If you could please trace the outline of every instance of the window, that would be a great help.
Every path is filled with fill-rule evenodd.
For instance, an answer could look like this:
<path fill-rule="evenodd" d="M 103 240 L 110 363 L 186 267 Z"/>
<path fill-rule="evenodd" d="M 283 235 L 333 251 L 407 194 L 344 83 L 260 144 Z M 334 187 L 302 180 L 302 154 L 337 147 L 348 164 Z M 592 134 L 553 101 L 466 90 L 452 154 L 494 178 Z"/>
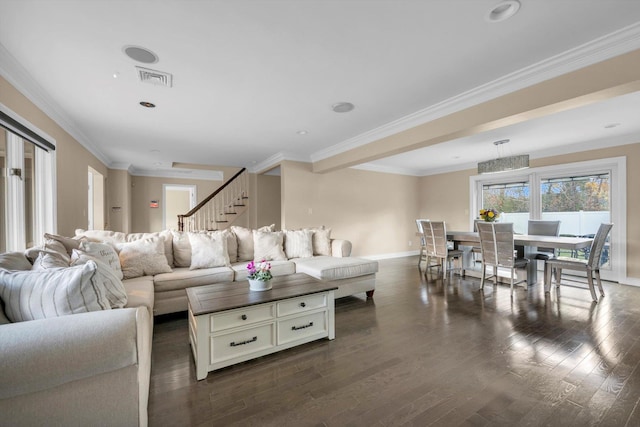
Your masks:
<path fill-rule="evenodd" d="M 18 117 L 5 106 L 0 103 L 0 126 L 7 130 L 0 130 L 0 167 L 2 174 L 0 181 L 0 218 L 2 223 L 0 227 L 0 251 L 19 251 L 38 243 L 45 231 L 55 232 L 55 141 L 39 130 Z"/>
<path fill-rule="evenodd" d="M 529 218 L 530 206 L 530 191 L 528 182 L 515 182 L 511 183 L 504 183 L 484 184 L 482 187 L 482 203 L 481 208 L 488 209 L 492 208 L 501 213 L 501 221 L 514 223 L 514 231 L 517 233 L 525 234 L 527 230 L 527 222 Z"/>
<path fill-rule="evenodd" d="M 516 233 L 526 233 L 528 219 L 561 220 L 560 234 L 575 236 L 590 236 L 595 234 L 600 224 L 604 222 L 613 222 L 614 226 L 602 259 L 603 265 L 602 276 L 609 280 L 618 280 L 626 277 L 626 246 L 624 242 L 626 235 L 626 158 L 614 158 L 537 168 L 494 175 L 482 175 L 470 177 L 471 209 L 470 223 L 472 224 L 480 208 L 494 208 L 501 212 L 500 222 L 513 222 Z M 577 253 L 560 252 L 561 254 L 581 258 L 588 258 L 588 249 Z"/>

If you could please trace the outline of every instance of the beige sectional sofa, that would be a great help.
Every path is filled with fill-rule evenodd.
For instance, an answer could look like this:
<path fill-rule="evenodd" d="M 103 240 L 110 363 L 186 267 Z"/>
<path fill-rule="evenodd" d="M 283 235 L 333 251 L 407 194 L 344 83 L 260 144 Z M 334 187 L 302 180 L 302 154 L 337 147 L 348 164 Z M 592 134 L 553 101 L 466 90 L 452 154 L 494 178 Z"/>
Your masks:
<path fill-rule="evenodd" d="M 225 238 L 235 240 L 237 248 L 228 242 L 226 249 L 229 259 L 227 265 L 192 269 L 191 264 L 191 250 L 187 232 L 170 231 L 128 234 L 108 231 L 88 230 L 76 229 L 76 238 L 84 238 L 95 241 L 108 242 L 116 246 L 158 236 L 164 239 L 165 243 L 164 249 L 167 262 L 171 268 L 169 272 L 132 278 L 126 278 L 122 281 L 127 287 L 152 286 L 155 291 L 153 313 L 159 315 L 187 310 L 186 288 L 233 281 L 246 281 L 247 276 L 246 263 L 259 254 L 251 252 L 251 245 L 243 249 L 242 234 L 246 235 L 248 229 L 233 227 L 228 231 L 215 233 L 223 234 L 228 233 Z M 320 279 L 335 280 L 338 287 L 336 298 L 367 292 L 367 296 L 372 296 L 375 289 L 375 275 L 379 269 L 377 261 L 354 257 L 350 257 L 352 247 L 350 241 L 328 238 L 329 233 L 323 233 L 328 242 L 325 255 L 320 255 L 316 252 L 307 257 L 300 257 L 270 260 L 273 276 L 292 274 L 297 272 L 304 273 Z M 271 226 L 261 228 L 263 234 L 270 233 L 286 233 L 273 231 Z M 287 256 L 287 240 L 283 238 L 282 251 Z"/>
<path fill-rule="evenodd" d="M 120 281 L 126 292 L 126 305 L 58 317 L 46 317 L 27 321 L 9 322 L 4 304 L 0 304 L 0 411 L 2 422 L 14 426 L 49 425 L 81 426 L 98 424 L 116 426 L 147 425 L 147 408 L 149 388 L 153 316 L 187 310 L 186 288 L 237 280 L 239 286 L 247 286 L 246 258 L 274 248 L 257 247 L 253 253 L 246 229 L 237 228 L 237 234 L 231 231 L 206 237 L 214 243 L 226 240 L 221 251 L 219 247 L 188 247 L 189 234 L 172 231 L 129 234 L 107 231 L 77 230 L 74 241 L 108 242 L 119 250 L 122 272 L 131 277 Z M 283 232 L 263 230 L 265 235 L 283 247 L 274 256 L 306 254 L 310 256 L 271 260 L 273 275 L 281 275 L 302 272 L 318 278 L 337 281 L 337 298 L 365 291 L 371 297 L 375 288 L 376 261 L 350 257 L 351 243 L 345 240 L 330 239 L 308 253 L 308 249 L 294 249 L 294 234 L 289 233 L 289 248 Z M 16 275 L 33 276 L 31 261 L 22 253 L 0 254 L 0 302 L 21 296 L 3 286 L 3 282 Z M 99 267 L 90 262 L 83 265 L 48 270 L 43 279 L 75 268 L 78 277 L 83 276 L 85 291 L 96 288 Z M 209 250 L 218 251 L 226 265 L 198 268 L 191 268 Z M 150 248 L 157 252 L 146 256 L 144 251 Z M 313 254 L 318 249 L 326 254 Z M 165 271 L 147 275 L 154 270 Z M 318 233 L 328 238 L 328 232 Z M 68 244 L 70 238 L 60 238 Z"/>

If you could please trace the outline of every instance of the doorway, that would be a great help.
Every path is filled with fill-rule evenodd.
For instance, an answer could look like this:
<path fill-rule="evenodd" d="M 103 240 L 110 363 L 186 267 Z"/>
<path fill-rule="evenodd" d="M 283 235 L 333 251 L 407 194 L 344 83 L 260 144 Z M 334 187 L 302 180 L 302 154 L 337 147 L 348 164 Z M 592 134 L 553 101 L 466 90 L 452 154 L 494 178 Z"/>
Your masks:
<path fill-rule="evenodd" d="M 104 176 L 91 167 L 88 167 L 88 230 L 103 230 L 105 222 L 104 219 Z"/>
<path fill-rule="evenodd" d="M 163 184 L 163 229 L 178 229 L 178 216 L 186 213 L 196 206 L 197 193 L 195 185 L 187 185 Z"/>

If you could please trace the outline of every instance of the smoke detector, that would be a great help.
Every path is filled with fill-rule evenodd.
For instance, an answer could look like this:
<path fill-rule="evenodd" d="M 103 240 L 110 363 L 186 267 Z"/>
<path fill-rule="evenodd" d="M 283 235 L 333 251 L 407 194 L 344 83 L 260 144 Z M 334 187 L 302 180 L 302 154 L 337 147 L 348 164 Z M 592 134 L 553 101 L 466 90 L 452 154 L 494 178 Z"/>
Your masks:
<path fill-rule="evenodd" d="M 144 83 L 148 83 L 160 86 L 172 87 L 172 74 L 156 70 L 135 66 L 138 76 L 140 81 Z"/>

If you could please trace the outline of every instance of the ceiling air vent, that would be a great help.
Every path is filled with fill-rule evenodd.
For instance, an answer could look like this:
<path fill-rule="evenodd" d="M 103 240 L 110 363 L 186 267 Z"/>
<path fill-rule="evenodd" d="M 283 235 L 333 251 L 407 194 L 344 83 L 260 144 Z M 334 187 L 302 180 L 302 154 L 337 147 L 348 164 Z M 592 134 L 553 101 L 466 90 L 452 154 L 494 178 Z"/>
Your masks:
<path fill-rule="evenodd" d="M 168 73 L 136 66 L 136 68 L 140 81 L 144 83 L 150 83 L 156 85 L 168 87 L 172 87 L 172 74 Z"/>

